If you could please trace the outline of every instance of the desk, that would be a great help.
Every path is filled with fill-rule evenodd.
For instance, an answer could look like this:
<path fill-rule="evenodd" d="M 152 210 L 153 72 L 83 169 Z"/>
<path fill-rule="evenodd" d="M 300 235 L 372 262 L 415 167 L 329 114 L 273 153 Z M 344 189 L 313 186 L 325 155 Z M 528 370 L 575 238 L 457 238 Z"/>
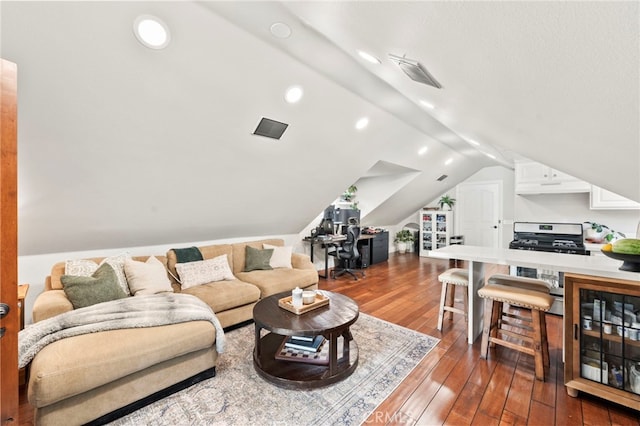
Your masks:
<path fill-rule="evenodd" d="M 503 265 L 510 265 L 551 270 L 558 272 L 579 274 L 611 278 L 619 278 L 640 283 L 640 273 L 620 271 L 621 262 L 604 256 L 586 256 L 524 250 L 508 249 L 461 245 L 451 245 L 435 250 L 429 251 L 426 256 L 442 259 L 456 259 L 469 261 L 469 279 L 470 287 L 468 293 L 468 343 L 471 344 L 482 331 L 483 305 L 476 291 L 484 285 L 484 263 Z"/>
<path fill-rule="evenodd" d="M 310 256 L 311 262 L 314 262 L 314 246 L 318 244 L 324 249 L 324 275 L 320 274 L 318 277 L 328 279 L 329 275 L 328 274 L 328 247 L 333 246 L 341 246 L 343 242 L 347 239 L 345 235 L 334 235 L 327 239 L 321 239 L 317 237 L 306 237 L 302 240 L 310 244 Z M 376 236 L 374 235 L 362 234 L 358 239 L 358 241 L 366 240 L 370 240 Z"/>

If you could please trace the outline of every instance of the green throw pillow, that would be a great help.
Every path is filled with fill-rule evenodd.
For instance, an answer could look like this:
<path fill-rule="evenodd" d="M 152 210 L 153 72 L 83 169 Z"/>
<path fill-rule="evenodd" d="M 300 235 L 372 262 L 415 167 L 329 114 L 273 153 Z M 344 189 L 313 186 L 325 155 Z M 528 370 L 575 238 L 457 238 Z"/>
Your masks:
<path fill-rule="evenodd" d="M 67 275 L 61 275 L 61 281 L 63 285 L 63 289 L 68 298 L 71 302 L 75 309 L 90 306 L 95 304 L 127 297 L 121 286 L 119 285 L 116 273 L 112 266 L 107 263 L 103 263 L 90 277 Z"/>
<path fill-rule="evenodd" d="M 265 249 L 261 250 L 246 245 L 245 261 L 245 265 L 244 272 L 249 272 L 255 270 L 271 270 L 272 268 L 270 265 L 270 260 L 274 250 L 272 249 Z"/>

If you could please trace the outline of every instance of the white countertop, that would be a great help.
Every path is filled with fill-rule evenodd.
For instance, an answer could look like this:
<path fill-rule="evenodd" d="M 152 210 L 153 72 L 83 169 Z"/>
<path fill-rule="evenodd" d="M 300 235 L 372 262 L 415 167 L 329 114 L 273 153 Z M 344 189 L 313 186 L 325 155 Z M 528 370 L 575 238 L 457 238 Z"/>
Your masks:
<path fill-rule="evenodd" d="M 565 272 L 604 277 L 623 279 L 640 283 L 640 272 L 619 271 L 622 262 L 605 256 L 588 256 L 509 249 L 462 245 L 451 245 L 427 252 L 429 257 L 444 259 L 456 259 L 504 265 L 510 265 Z"/>

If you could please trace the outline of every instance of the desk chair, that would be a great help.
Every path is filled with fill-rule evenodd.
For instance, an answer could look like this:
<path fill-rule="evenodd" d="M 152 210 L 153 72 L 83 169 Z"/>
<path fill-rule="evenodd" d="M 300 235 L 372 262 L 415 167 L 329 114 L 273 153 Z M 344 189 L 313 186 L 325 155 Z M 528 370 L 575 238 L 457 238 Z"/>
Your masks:
<path fill-rule="evenodd" d="M 353 276 L 357 280 L 358 278 L 355 272 L 360 272 L 364 278 L 364 272 L 360 271 L 356 271 L 355 265 L 357 260 L 360 256 L 357 246 L 357 244 L 360 234 L 360 227 L 353 225 L 347 227 L 346 239 L 341 246 L 330 252 L 328 254 L 335 257 L 335 266 L 331 274 L 332 278 L 335 278 L 347 273 Z M 338 263 L 342 263 L 344 267 L 337 267 Z"/>

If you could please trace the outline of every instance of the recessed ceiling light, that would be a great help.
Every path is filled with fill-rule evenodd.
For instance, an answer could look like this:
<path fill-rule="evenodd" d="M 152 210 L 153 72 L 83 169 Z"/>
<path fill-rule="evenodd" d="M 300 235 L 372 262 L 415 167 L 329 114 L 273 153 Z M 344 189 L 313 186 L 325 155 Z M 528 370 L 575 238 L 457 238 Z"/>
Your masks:
<path fill-rule="evenodd" d="M 361 117 L 356 123 L 355 127 L 357 130 L 361 130 L 367 127 L 369 123 L 369 121 L 368 117 Z"/>
<path fill-rule="evenodd" d="M 272 24 L 270 28 L 270 32 L 271 32 L 273 36 L 284 39 L 290 37 L 291 33 L 292 33 L 291 29 L 287 24 L 279 22 L 275 22 L 277 23 Z"/>
<path fill-rule="evenodd" d="M 358 53 L 360 57 L 369 62 L 375 64 L 381 64 L 381 60 L 369 53 L 358 49 Z"/>
<path fill-rule="evenodd" d="M 428 151 L 428 147 L 426 146 L 425 146 L 421 148 L 420 149 L 418 152 L 419 155 L 424 155 Z"/>
<path fill-rule="evenodd" d="M 170 33 L 166 24 L 158 18 L 150 15 L 141 15 L 134 20 L 134 33 L 139 42 L 145 46 L 152 49 L 163 49 L 170 43 Z"/>
<path fill-rule="evenodd" d="M 448 158 L 444 163 L 445 165 L 449 165 L 453 162 L 453 158 Z"/>
<path fill-rule="evenodd" d="M 296 103 L 301 100 L 302 97 L 304 92 L 303 91 L 302 87 L 298 86 L 293 86 L 289 88 L 288 88 L 285 95 L 285 100 L 289 103 Z"/>
<path fill-rule="evenodd" d="M 421 105 L 429 109 L 434 109 L 435 107 L 434 105 L 424 100 L 421 100 L 419 101 Z"/>

